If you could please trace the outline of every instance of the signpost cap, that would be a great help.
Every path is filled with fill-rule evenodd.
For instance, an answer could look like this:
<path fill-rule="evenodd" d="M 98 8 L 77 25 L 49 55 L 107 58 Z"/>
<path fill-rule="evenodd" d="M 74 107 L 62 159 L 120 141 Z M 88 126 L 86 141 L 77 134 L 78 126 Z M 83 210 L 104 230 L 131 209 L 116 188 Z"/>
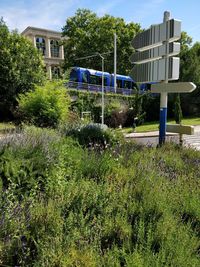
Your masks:
<path fill-rule="evenodd" d="M 169 20 L 170 18 L 170 12 L 169 11 L 165 11 L 164 13 L 163 22 L 165 22 Z"/>

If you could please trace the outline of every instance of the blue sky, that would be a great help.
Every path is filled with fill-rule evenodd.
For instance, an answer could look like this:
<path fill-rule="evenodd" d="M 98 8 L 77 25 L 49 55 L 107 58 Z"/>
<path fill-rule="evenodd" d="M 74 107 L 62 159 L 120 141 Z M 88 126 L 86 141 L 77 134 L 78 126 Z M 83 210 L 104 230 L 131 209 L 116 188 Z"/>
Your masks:
<path fill-rule="evenodd" d="M 149 28 L 151 24 L 161 23 L 163 19 L 163 12 L 166 10 L 170 11 L 171 17 L 182 21 L 182 30 L 186 31 L 193 39 L 193 42 L 200 41 L 200 0 L 142 0 L 101 0 L 99 1 L 89 0 L 28 0 L 0 0 L 0 17 L 2 16 L 11 30 L 16 28 L 21 32 L 28 26 L 32 26 L 56 30 L 60 31 L 64 25 L 67 18 L 74 15 L 78 7 L 79 8 L 87 8 L 95 12 L 100 16 L 104 15 L 106 13 L 117 17 L 122 17 L 127 22 L 131 22 L 131 21 L 139 23 L 144 28 Z"/>

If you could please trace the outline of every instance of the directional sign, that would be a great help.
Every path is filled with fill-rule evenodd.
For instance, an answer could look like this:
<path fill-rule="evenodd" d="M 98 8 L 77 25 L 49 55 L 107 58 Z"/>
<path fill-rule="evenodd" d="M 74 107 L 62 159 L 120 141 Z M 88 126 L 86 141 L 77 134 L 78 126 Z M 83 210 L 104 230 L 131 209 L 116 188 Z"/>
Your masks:
<path fill-rule="evenodd" d="M 177 124 L 167 124 L 166 127 L 166 131 L 169 132 L 177 133 L 181 134 L 194 135 L 194 126 L 183 125 Z"/>
<path fill-rule="evenodd" d="M 189 93 L 195 90 L 196 89 L 196 85 L 194 83 L 190 82 L 180 82 L 178 83 L 166 83 L 152 84 L 151 87 L 151 92 L 154 93 L 160 93 L 164 92 L 171 93 Z"/>
<path fill-rule="evenodd" d="M 170 42 L 176 41 L 176 40 L 180 39 L 181 35 L 181 21 L 173 19 L 167 21 L 157 25 L 152 25 L 151 28 L 139 34 L 133 39 L 132 44 L 135 49 L 139 51 L 143 51 L 163 44 L 161 43 L 167 40 Z"/>
<path fill-rule="evenodd" d="M 173 43 L 166 44 L 147 50 L 141 52 L 137 52 L 133 54 L 132 55 L 130 58 L 131 63 L 139 64 L 148 62 L 154 60 L 160 59 L 164 56 L 166 55 L 166 51 L 168 48 L 168 56 L 174 56 L 180 53 L 180 43 L 175 42 L 171 42 Z"/>
<path fill-rule="evenodd" d="M 137 82 L 159 82 L 165 80 L 166 66 L 166 62 L 164 58 L 161 59 L 157 60 L 156 60 L 138 65 L 138 64 L 134 66 L 130 74 L 131 77 Z M 168 63 L 168 80 L 175 80 L 179 78 L 179 65 L 180 59 L 176 57 L 170 57 Z"/>
<path fill-rule="evenodd" d="M 139 34 L 133 39 L 132 44 L 137 52 L 130 57 L 130 61 L 135 64 L 130 75 L 136 82 L 159 82 L 165 80 L 175 80 L 179 78 L 179 68 L 180 62 L 179 58 L 172 57 L 180 52 L 180 43 L 174 43 L 174 41 L 180 39 L 181 35 L 181 21 L 173 19 L 167 20 L 162 23 L 157 25 L 153 25 L 147 30 Z"/>

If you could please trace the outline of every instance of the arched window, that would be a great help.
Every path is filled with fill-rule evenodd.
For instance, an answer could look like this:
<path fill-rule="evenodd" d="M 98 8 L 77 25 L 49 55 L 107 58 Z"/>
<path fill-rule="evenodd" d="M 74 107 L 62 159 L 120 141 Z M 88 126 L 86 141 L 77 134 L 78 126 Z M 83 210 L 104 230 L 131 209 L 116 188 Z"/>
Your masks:
<path fill-rule="evenodd" d="M 60 70 L 61 69 L 57 66 L 53 66 L 51 67 L 52 75 L 52 79 L 59 79 L 61 75 Z"/>
<path fill-rule="evenodd" d="M 59 42 L 56 40 L 52 40 L 50 41 L 51 53 L 51 57 L 59 57 Z"/>
<path fill-rule="evenodd" d="M 45 39 L 41 37 L 36 37 L 36 46 L 39 51 L 41 51 L 42 55 L 45 55 L 46 48 L 45 45 Z"/>

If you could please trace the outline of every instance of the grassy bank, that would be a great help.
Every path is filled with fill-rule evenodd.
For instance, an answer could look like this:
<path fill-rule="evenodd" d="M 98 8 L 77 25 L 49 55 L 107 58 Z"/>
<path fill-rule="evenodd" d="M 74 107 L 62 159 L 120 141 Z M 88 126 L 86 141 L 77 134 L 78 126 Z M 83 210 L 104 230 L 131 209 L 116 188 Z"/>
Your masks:
<path fill-rule="evenodd" d="M 149 122 L 145 123 L 142 125 L 136 127 L 136 132 L 142 132 L 157 131 L 159 128 L 159 122 L 157 121 L 153 121 L 155 122 Z M 200 118 L 183 118 L 182 120 L 182 124 L 185 125 L 192 125 L 190 126 L 200 125 Z M 123 131 L 124 132 L 128 133 L 133 131 L 133 128 L 124 128 Z M 167 123 L 171 124 L 175 124 L 175 121 L 173 120 L 168 120 Z"/>
<path fill-rule="evenodd" d="M 154 148 L 146 148 L 133 143 L 122 143 L 98 152 L 82 148 L 76 141 L 62 136 L 54 131 L 30 128 L 20 135 L 0 141 L 0 266 L 35 266 L 39 267 L 92 266 L 128 266 L 132 267 L 149 266 L 172 266 L 191 267 L 200 266 L 199 250 L 200 246 L 200 210 L 199 206 L 200 196 L 200 153 L 198 152 L 168 145 L 158 149 Z"/>
<path fill-rule="evenodd" d="M 0 123 L 0 135 L 11 132 L 15 130 L 15 127 L 13 123 Z"/>

